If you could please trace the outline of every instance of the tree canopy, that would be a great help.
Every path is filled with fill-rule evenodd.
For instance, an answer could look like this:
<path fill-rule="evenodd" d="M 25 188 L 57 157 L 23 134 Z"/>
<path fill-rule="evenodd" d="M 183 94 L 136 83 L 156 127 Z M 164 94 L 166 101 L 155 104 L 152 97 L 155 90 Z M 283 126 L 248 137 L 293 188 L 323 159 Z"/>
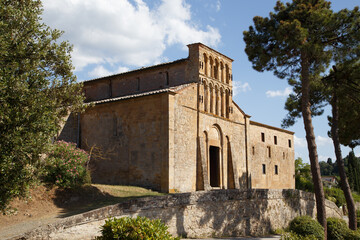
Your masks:
<path fill-rule="evenodd" d="M 359 31 L 359 25 L 354 24 L 353 17 L 359 13 L 357 8 L 351 11 L 345 9 L 335 14 L 330 7 L 330 2 L 323 0 L 295 0 L 285 3 L 278 1 L 274 8 L 275 12 L 271 12 L 268 17 L 254 17 L 254 26 L 250 26 L 248 31 L 244 31 L 245 50 L 256 71 L 272 71 L 280 78 L 287 78 L 297 94 L 291 96 L 292 98 L 287 102 L 287 106 L 296 109 L 285 124 L 291 125 L 294 119 L 301 114 L 303 119 L 310 159 L 312 176 L 316 198 L 317 212 L 317 218 L 324 228 L 326 234 L 326 214 L 323 189 L 320 173 L 317 150 L 312 122 L 312 116 L 321 114 L 322 110 L 315 104 L 322 104 L 325 98 L 317 89 L 322 87 L 320 75 L 329 67 L 330 62 L 334 60 L 334 53 L 352 41 L 352 34 Z"/>
<path fill-rule="evenodd" d="M 68 42 L 59 40 L 62 32 L 58 30 L 53 30 L 41 22 L 42 6 L 40 0 L 26 0 L 22 1 L 2 0 L 0 4 L 0 135 L 0 207 L 2 211 L 11 198 L 22 195 L 36 172 L 40 157 L 45 150 L 48 144 L 56 134 L 60 126 L 61 120 L 69 111 L 81 109 L 83 100 L 82 85 L 76 83 L 76 78 L 72 72 L 73 68 L 70 56 L 71 46 Z"/>

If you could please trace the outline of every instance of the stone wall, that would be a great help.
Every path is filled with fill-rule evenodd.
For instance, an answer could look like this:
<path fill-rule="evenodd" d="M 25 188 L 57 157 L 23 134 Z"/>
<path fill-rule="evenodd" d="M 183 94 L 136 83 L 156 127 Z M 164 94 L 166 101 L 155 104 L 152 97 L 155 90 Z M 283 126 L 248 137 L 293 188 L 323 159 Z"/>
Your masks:
<path fill-rule="evenodd" d="M 309 215 L 315 218 L 316 212 L 314 194 L 295 190 L 262 190 L 258 189 L 245 191 L 237 190 L 225 190 L 203 191 L 189 193 L 173 194 L 164 196 L 135 199 L 74 216 L 64 219 L 54 224 L 50 224 L 12 239 L 89 239 L 100 234 L 99 229 L 106 219 L 110 217 L 133 216 L 145 216 L 151 218 L 162 219 L 169 227 L 170 232 L 175 235 L 192 238 L 198 237 L 225 236 L 264 235 L 275 229 L 286 227 L 292 218 L 301 215 Z M 326 200 L 327 217 L 342 217 L 341 212 L 334 203 Z"/>
<path fill-rule="evenodd" d="M 87 102 L 113 98 L 156 90 L 180 85 L 185 83 L 185 77 L 186 71 L 185 71 L 187 60 L 185 59 L 181 59 L 170 63 L 166 63 L 157 65 L 128 72 L 101 78 L 84 82 L 84 90 Z"/>
<path fill-rule="evenodd" d="M 134 185 L 141 186 L 161 191 L 168 192 L 168 140 L 167 136 L 168 126 L 168 93 L 157 94 L 95 105 L 81 114 L 81 148 L 91 153 L 90 167 L 92 180 L 93 183 L 115 184 Z"/>
<path fill-rule="evenodd" d="M 287 131 L 255 122 L 250 121 L 250 133 L 249 156 L 251 168 L 251 174 L 250 178 L 252 188 L 288 189 L 295 188 L 295 178 L 294 147 L 293 132 Z"/>

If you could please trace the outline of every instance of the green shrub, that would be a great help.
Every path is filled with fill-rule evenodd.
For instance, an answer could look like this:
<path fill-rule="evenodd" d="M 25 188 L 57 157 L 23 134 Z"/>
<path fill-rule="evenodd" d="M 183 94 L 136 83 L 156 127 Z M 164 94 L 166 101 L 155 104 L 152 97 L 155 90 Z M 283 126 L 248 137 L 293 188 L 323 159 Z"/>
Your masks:
<path fill-rule="evenodd" d="M 309 216 L 300 216 L 295 218 L 291 221 L 289 226 L 289 230 L 297 234 L 297 235 L 306 236 L 313 235 L 316 239 L 321 240 L 325 239 L 324 238 L 324 228 L 317 221 L 313 219 Z"/>
<path fill-rule="evenodd" d="M 330 188 L 324 187 L 324 189 L 325 195 L 327 199 L 333 201 L 339 207 L 345 205 L 346 202 L 343 191 L 339 188 L 334 187 Z M 333 200 L 336 199 L 336 201 Z"/>
<path fill-rule="evenodd" d="M 331 217 L 327 219 L 327 228 L 328 240 L 336 240 L 345 239 L 345 237 L 347 234 L 349 230 L 349 229 L 345 221 L 341 219 Z"/>
<path fill-rule="evenodd" d="M 142 239 L 155 240 L 179 240 L 179 238 L 174 238 L 167 230 L 167 226 L 163 224 L 160 220 L 151 220 L 145 217 L 129 218 L 131 217 L 124 217 L 122 218 L 118 218 L 108 219 L 102 227 L 102 236 L 97 238 L 97 240 L 123 239 L 126 240 L 138 240 Z"/>
<path fill-rule="evenodd" d="M 287 232 L 283 234 L 282 235 L 280 239 L 281 240 L 317 240 L 317 239 L 314 235 L 302 236 L 297 234 L 293 232 Z"/>
<path fill-rule="evenodd" d="M 343 219 L 335 218 L 328 218 L 327 221 L 327 230 L 328 240 L 353 240 L 360 239 L 360 235 L 358 232 L 350 230 L 347 225 L 347 224 Z"/>
<path fill-rule="evenodd" d="M 91 182 L 90 177 L 89 171 L 86 169 L 85 164 L 89 159 L 89 155 L 84 150 L 77 148 L 74 143 L 69 143 L 62 141 L 57 141 L 54 145 L 46 160 L 44 177 L 46 182 L 54 184 L 61 187 L 74 187 L 82 185 Z"/>

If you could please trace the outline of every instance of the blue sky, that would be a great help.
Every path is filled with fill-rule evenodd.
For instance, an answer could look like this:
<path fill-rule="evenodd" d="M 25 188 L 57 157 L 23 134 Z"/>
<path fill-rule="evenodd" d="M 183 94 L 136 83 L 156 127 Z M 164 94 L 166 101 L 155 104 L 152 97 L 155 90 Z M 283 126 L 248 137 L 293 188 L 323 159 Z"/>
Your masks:
<path fill-rule="evenodd" d="M 187 57 L 188 53 L 186 45 L 195 42 L 201 42 L 228 56 L 233 59 L 234 93 L 234 101 L 248 114 L 252 116 L 251 120 L 278 127 L 285 116 L 284 104 L 287 96 L 291 91 L 286 80 L 277 78 L 270 72 L 259 73 L 253 69 L 244 51 L 243 31 L 248 30 L 254 16 L 268 16 L 269 12 L 273 10 L 276 0 L 143 0 L 43 0 L 44 8 L 43 21 L 52 28 L 56 28 L 64 31 L 63 39 L 69 41 L 74 47 L 72 58 L 78 80 L 81 81 L 117 73 Z M 323 116 L 313 119 L 318 149 L 319 160 L 326 161 L 328 157 L 335 158 L 331 139 L 327 136 L 328 126 L 326 116 L 330 114 L 328 107 Z M 289 130 L 295 132 L 295 157 L 301 157 L 308 163 L 308 155 L 302 118 Z M 359 0 L 332 0 L 332 7 L 335 11 L 345 8 L 351 9 L 359 4 Z M 348 154 L 350 148 L 343 148 L 343 157 Z M 354 150 L 356 155 L 360 157 L 360 146 Z"/>

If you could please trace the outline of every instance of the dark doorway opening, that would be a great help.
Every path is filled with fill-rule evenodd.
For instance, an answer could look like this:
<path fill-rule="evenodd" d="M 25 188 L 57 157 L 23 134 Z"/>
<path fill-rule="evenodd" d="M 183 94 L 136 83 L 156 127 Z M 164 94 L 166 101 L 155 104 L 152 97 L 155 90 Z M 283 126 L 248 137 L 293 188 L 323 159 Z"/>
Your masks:
<path fill-rule="evenodd" d="M 213 187 L 220 187 L 220 147 L 210 146 L 210 169 L 210 186 Z"/>

